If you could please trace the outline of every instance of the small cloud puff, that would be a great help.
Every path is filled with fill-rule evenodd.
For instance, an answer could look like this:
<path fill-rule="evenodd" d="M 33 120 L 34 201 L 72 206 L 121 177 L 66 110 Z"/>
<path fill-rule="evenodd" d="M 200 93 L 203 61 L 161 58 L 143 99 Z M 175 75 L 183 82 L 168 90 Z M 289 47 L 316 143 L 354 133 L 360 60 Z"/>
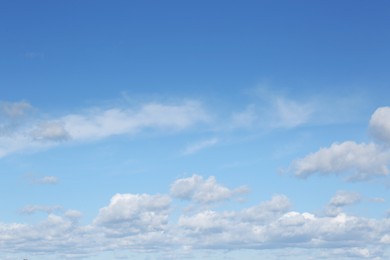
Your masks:
<path fill-rule="evenodd" d="M 211 203 L 226 200 L 236 195 L 248 192 L 248 188 L 244 187 L 240 187 L 236 189 L 230 189 L 222 185 L 217 183 L 216 178 L 212 176 L 205 180 L 202 176 L 196 175 L 191 176 L 193 177 L 179 179 L 174 182 L 171 186 L 170 192 L 172 196 L 181 199 L 188 200 L 192 200 L 196 202 L 203 203 Z"/>

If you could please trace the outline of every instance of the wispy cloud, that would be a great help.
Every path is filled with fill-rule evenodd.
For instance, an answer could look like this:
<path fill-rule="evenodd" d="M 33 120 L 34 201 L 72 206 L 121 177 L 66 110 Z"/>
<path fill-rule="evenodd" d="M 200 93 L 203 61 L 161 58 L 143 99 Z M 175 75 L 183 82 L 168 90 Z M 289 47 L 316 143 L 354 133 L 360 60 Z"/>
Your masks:
<path fill-rule="evenodd" d="M 2 114 L 8 117 L 9 117 L 13 118 L 22 116 L 26 114 L 26 112 L 32 108 L 31 104 L 25 101 L 15 102 L 0 101 L 0 114 Z"/>
<path fill-rule="evenodd" d="M 39 212 L 44 212 L 48 214 L 50 214 L 54 212 L 62 210 L 62 207 L 58 205 L 54 205 L 50 206 L 46 205 L 27 205 L 20 210 L 18 211 L 22 214 L 33 214 Z"/>
<path fill-rule="evenodd" d="M 317 94 L 303 94 L 298 96 L 286 92 L 274 90 L 270 87 L 260 87 L 250 91 L 251 102 L 245 105 L 244 109 L 236 111 L 231 114 L 229 129 L 260 129 L 258 128 L 269 129 L 282 128 L 289 129 L 299 127 L 305 125 L 324 125 L 350 122 L 358 119 L 361 114 L 361 110 L 365 103 L 365 99 L 358 93 L 352 93 L 347 97 L 334 96 Z"/>
<path fill-rule="evenodd" d="M 29 174 L 24 175 L 31 184 L 42 185 L 55 185 L 59 183 L 59 178 L 55 176 L 49 176 L 37 177 L 33 174 L 29 173 Z"/>
<path fill-rule="evenodd" d="M 203 140 L 196 143 L 190 145 L 185 148 L 184 153 L 186 155 L 192 154 L 204 149 L 208 148 L 215 145 L 219 142 L 218 138 L 210 138 L 212 139 Z"/>
<path fill-rule="evenodd" d="M 310 100 L 302 101 L 296 100 L 280 93 L 275 93 L 267 89 L 261 89 L 261 91 L 257 91 L 258 99 L 256 103 L 249 104 L 243 111 L 235 112 L 232 114 L 231 121 L 231 128 L 293 128 L 308 123 L 311 119 L 312 115 L 315 111 L 316 108 Z"/>
<path fill-rule="evenodd" d="M 116 135 L 135 134 L 150 129 L 162 131 L 179 131 L 191 127 L 198 123 L 207 122 L 210 118 L 207 113 L 199 102 L 191 101 L 186 101 L 179 104 L 146 103 L 136 108 L 132 108 L 90 109 L 81 113 L 64 115 L 65 116 L 49 119 L 33 118 L 25 122 L 25 124 L 9 125 L 12 131 L 4 132 L 0 137 L 0 157 L 13 153 L 26 150 L 43 149 L 57 145 L 65 141 L 80 142 L 98 140 Z M 30 105 L 22 102 L 13 104 L 3 103 L 3 112 L 10 116 L 22 115 Z"/>

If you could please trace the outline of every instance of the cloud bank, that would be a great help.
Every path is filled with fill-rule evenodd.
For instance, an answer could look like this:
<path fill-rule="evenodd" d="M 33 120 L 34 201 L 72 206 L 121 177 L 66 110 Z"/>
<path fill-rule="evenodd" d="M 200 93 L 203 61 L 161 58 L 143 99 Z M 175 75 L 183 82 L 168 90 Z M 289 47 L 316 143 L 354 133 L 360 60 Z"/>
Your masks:
<path fill-rule="evenodd" d="M 338 207 L 339 211 L 332 215 L 293 211 L 290 199 L 284 195 L 274 195 L 271 199 L 252 206 L 234 210 L 199 209 L 194 212 L 187 212 L 175 203 L 175 198 L 185 199 L 190 202 L 218 201 L 229 198 L 235 189 L 229 189 L 216 182 L 215 177 L 204 178 L 196 175 L 189 178 L 179 179 L 171 185 L 171 195 L 157 194 L 115 194 L 108 205 L 100 209 L 94 220 L 90 224 L 80 225 L 81 213 L 72 209 L 62 215 L 53 214 L 53 208 L 32 206 L 30 211 L 46 211 L 49 215 L 42 221 L 32 225 L 17 223 L 0 223 L 0 251 L 4 254 L 24 253 L 29 255 L 54 256 L 61 258 L 93 258 L 95 254 L 112 251 L 129 252 L 167 252 L 171 255 L 180 255 L 199 249 L 218 250 L 267 250 L 271 249 L 286 250 L 290 248 L 318 250 L 318 257 L 349 257 L 371 259 L 380 259 L 388 257 L 386 249 L 390 243 L 390 220 L 386 218 L 382 219 L 374 219 L 349 215 L 342 211 L 343 207 L 357 202 L 360 196 L 356 193 L 341 191 L 331 198 L 328 206 Z"/>

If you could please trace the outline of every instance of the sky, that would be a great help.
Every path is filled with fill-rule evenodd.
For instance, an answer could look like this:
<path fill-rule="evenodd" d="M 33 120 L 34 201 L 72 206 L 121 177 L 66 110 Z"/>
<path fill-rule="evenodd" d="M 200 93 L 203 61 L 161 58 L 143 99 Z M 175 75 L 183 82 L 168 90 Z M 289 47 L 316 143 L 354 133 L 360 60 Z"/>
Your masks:
<path fill-rule="evenodd" d="M 390 204 L 389 200 L 390 130 L 390 3 L 386 1 L 300 1 L 213 1 L 130 1 L 118 0 L 52 1 L 2 0 L 0 7 L 0 259 L 109 259 L 384 259 L 390 259 Z"/>

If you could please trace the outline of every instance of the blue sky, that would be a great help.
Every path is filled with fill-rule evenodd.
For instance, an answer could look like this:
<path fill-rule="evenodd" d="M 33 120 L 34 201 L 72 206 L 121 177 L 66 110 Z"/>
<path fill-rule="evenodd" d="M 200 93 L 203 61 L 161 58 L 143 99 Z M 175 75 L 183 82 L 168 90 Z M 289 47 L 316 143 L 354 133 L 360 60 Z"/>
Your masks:
<path fill-rule="evenodd" d="M 197 1 L 17 1 L 0 2 L 0 206 L 0 259 L 356 259 L 388 259 L 390 255 L 389 187 L 390 141 L 390 33 L 388 29 L 390 5 L 387 1 Z"/>

